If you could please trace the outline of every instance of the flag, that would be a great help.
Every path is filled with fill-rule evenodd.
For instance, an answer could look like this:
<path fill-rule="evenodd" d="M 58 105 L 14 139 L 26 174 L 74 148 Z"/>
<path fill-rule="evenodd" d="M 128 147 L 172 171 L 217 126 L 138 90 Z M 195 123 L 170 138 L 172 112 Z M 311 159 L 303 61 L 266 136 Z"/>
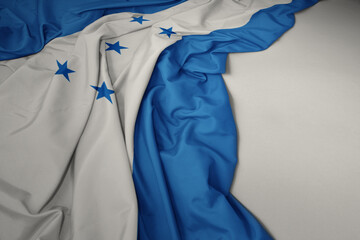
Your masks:
<path fill-rule="evenodd" d="M 9 21 L 22 13 L 13 13 L 11 6 L 2 3 L 1 27 L 0 98 L 0 155 L 0 239 L 143 239 L 273 239 L 252 214 L 230 194 L 230 188 L 237 160 L 237 135 L 228 95 L 221 74 L 225 72 L 225 62 L 228 53 L 261 51 L 268 47 L 294 24 L 294 13 L 315 4 L 316 0 L 240 1 L 217 0 L 155 1 L 85 2 L 79 5 L 69 1 L 59 12 L 51 8 L 58 4 L 31 6 L 44 13 L 54 13 L 53 21 L 17 24 Z M 80 15 L 71 14 L 66 9 L 73 10 Z M 77 19 L 83 14 L 93 17 Z M 33 33 L 30 29 L 42 29 Z"/>

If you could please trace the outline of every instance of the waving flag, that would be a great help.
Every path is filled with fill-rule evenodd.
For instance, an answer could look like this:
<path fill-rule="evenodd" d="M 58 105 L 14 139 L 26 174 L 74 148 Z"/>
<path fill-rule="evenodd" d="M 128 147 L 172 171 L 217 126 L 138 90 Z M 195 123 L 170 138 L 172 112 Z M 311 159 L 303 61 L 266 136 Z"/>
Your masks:
<path fill-rule="evenodd" d="M 27 5 L 47 13 L 56 13 L 53 17 L 41 19 L 42 14 L 38 13 L 38 24 L 26 18 L 21 23 L 12 21 L 23 13 L 21 8 L 10 3 L 1 3 L 1 59 L 20 58 L 0 61 L 0 155 L 0 239 L 110 239 L 272 239 L 255 218 L 229 193 L 237 157 L 237 142 L 236 129 L 226 89 L 221 74 L 225 72 L 225 62 L 228 53 L 259 51 L 265 49 L 294 24 L 294 13 L 314 4 L 315 0 L 242 1 L 216 0 L 191 0 L 187 1 L 156 1 L 92 2 L 74 3 L 66 1 L 59 12 L 47 8 L 58 6 L 54 1 L 41 5 Z"/>

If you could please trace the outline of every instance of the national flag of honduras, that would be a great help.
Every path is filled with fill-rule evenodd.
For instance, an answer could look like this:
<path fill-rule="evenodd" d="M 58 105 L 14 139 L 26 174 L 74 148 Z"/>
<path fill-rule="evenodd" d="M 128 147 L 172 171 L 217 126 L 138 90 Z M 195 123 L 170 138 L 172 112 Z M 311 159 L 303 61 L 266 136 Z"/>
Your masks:
<path fill-rule="evenodd" d="M 99 1 L 49 0 L 45 1 L 25 0 L 16 1 L 0 0 L 0 108 L 0 240 L 113 240 L 117 239 L 164 240 L 215 240 L 272 239 L 255 217 L 231 195 L 230 189 L 237 160 L 237 134 L 227 92 L 221 74 L 225 72 L 225 62 L 228 53 L 260 51 L 268 47 L 294 24 L 294 13 L 314 4 L 317 0 L 199 0 L 179 1 L 161 0 Z"/>

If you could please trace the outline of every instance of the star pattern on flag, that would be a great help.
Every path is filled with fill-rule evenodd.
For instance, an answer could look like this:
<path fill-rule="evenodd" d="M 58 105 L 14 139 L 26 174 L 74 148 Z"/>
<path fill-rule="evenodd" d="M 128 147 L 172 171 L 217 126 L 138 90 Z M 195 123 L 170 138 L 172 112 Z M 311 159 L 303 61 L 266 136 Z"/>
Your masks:
<path fill-rule="evenodd" d="M 120 54 L 121 56 L 121 49 L 128 49 L 127 47 L 121 46 L 120 45 L 118 40 L 117 42 L 113 44 L 105 42 L 108 46 L 109 47 L 105 50 L 108 51 L 113 50 Z"/>
<path fill-rule="evenodd" d="M 90 86 L 98 92 L 96 99 L 97 100 L 105 97 L 110 103 L 112 103 L 111 94 L 114 94 L 115 92 L 114 90 L 108 89 L 105 82 L 104 81 L 100 87 L 91 85 Z M 55 74 L 58 74 L 63 75 L 70 83 L 69 75 L 67 74 L 71 73 L 75 72 L 75 71 L 68 68 L 67 65 L 68 61 L 65 61 L 62 65 L 57 59 L 56 61 L 59 69 L 57 70 Z M 121 50 L 124 49 L 128 49 L 128 47 L 122 46 L 120 45 L 119 41 L 118 41 L 113 44 L 111 43 L 105 42 L 108 47 L 105 51 L 109 51 L 113 50 L 120 54 L 121 56 Z M 172 31 L 173 27 L 168 28 L 168 29 L 160 27 L 160 29 L 163 31 L 159 34 L 166 34 L 170 39 L 172 34 L 177 34 L 176 32 Z M 129 22 L 137 22 L 141 24 L 145 21 L 151 21 L 147 19 L 142 18 L 144 17 L 142 16 L 138 17 L 131 17 L 134 19 Z"/>
<path fill-rule="evenodd" d="M 147 19 L 142 18 L 144 17 L 142 16 L 138 17 L 131 17 L 134 19 L 129 22 L 137 22 L 141 24 L 144 22 L 142 21 L 151 21 Z"/>
<path fill-rule="evenodd" d="M 55 75 L 63 75 L 70 83 L 69 75 L 67 74 L 71 73 L 76 72 L 72 70 L 67 67 L 68 60 L 67 62 L 66 60 L 64 64 L 61 64 L 57 59 L 56 61 L 59 69 L 56 71 Z"/>
<path fill-rule="evenodd" d="M 163 31 L 159 34 L 165 34 L 170 38 L 172 34 L 176 34 L 177 33 L 172 31 L 172 27 L 171 27 L 167 29 L 161 27 L 159 28 Z"/>
<path fill-rule="evenodd" d="M 104 81 L 101 86 L 101 87 L 90 85 L 91 87 L 95 89 L 98 93 L 96 100 L 97 100 L 104 97 L 110 101 L 112 104 L 111 96 L 109 95 L 114 94 L 114 91 L 107 88 L 106 84 Z"/>

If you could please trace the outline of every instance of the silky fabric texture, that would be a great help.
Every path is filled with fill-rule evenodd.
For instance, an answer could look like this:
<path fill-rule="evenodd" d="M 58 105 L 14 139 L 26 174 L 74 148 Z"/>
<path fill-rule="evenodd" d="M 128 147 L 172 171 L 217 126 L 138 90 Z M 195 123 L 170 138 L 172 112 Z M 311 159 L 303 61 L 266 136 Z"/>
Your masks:
<path fill-rule="evenodd" d="M 237 134 L 227 92 L 221 74 L 225 72 L 226 57 L 229 52 L 246 52 L 259 51 L 267 48 L 295 23 L 294 13 L 315 4 L 316 0 L 296 0 L 289 4 L 277 5 L 254 14 L 248 24 L 241 28 L 215 31 L 205 36 L 187 36 L 162 52 L 155 67 L 140 107 L 135 129 L 134 171 L 133 176 L 139 204 L 139 240 L 174 239 L 272 239 L 257 220 L 229 193 L 237 158 Z"/>
<path fill-rule="evenodd" d="M 288 0 L 279 0 L 275 1 L 259 0 L 255 1 L 247 0 L 237 2 L 226 0 L 191 0 L 155 14 L 144 14 L 143 18 L 151 20 L 141 24 L 129 21 L 139 14 L 127 13 L 113 14 L 102 18 L 86 27 L 83 31 L 65 37 L 57 38 L 47 44 L 39 54 L 47 53 L 48 61 L 37 61 L 41 58 L 36 55 L 0 62 L 0 82 L 6 82 L 0 89 L 3 93 L 2 103 L 6 103 L 7 97 L 11 95 L 17 83 L 23 81 L 30 82 L 42 77 L 35 74 L 25 72 L 34 70 L 35 65 L 37 70 L 52 69 L 56 66 L 56 54 L 61 53 L 62 58 L 58 61 L 65 61 L 67 56 L 73 56 L 72 47 L 77 45 L 74 49 L 83 47 L 83 43 L 90 41 L 89 45 L 80 56 L 89 51 L 93 52 L 97 47 L 101 51 L 105 51 L 105 42 L 117 41 L 130 48 L 122 52 L 120 59 L 108 53 L 98 60 L 88 59 L 89 63 L 93 64 L 91 69 L 100 64 L 104 64 L 100 71 L 106 71 L 116 91 L 117 103 L 119 111 L 121 125 L 125 135 L 126 148 L 131 165 L 133 161 L 133 143 L 135 122 L 139 105 L 157 59 L 163 49 L 181 39 L 184 35 L 207 34 L 217 29 L 232 28 L 242 26 L 246 24 L 254 13 L 262 9 L 270 7 L 276 4 L 282 4 L 292 2 Z M 178 33 L 169 38 L 165 35 L 159 35 L 160 27 L 171 27 Z M 36 85 L 27 84 L 28 89 L 39 87 Z M 34 93 L 31 98 L 37 98 L 37 94 Z M 110 64 L 111 61 L 116 61 L 116 65 Z M 212 9 L 222 9 L 222 11 L 216 11 Z M 24 94 L 23 98 L 30 96 Z M 90 70 L 89 74 L 95 72 Z M 10 101 L 21 101 L 18 99 Z M 101 44 L 96 42 L 101 40 Z M 32 74 L 34 77 L 28 78 Z"/>
<path fill-rule="evenodd" d="M 57 37 L 64 36 L 80 31 L 85 27 L 101 17 L 110 14 L 122 12 L 152 13 L 166 9 L 185 1 L 186 0 L 121 0 L 117 1 L 107 0 L 96 0 L 92 1 L 84 0 L 63 0 L 59 1 L 55 0 L 20 0 L 16 1 L 0 0 L 0 60 L 13 59 L 35 53 L 41 50 L 45 44 Z"/>
<path fill-rule="evenodd" d="M 103 17 L 88 26 L 81 32 L 51 40 L 39 53 L 26 57 L 0 62 L 0 235 L 0 239 L 15 239 L 22 240 L 35 239 L 88 240 L 137 239 L 137 204 L 132 176 L 132 165 L 135 121 L 142 97 L 159 56 L 164 49 L 187 35 L 206 34 L 218 29 L 239 27 L 247 23 L 254 13 L 277 3 L 288 3 L 288 0 L 268 1 L 245 1 L 237 2 L 226 0 L 190 0 L 176 6 L 154 14 L 144 14 L 143 18 L 148 20 L 142 24 L 131 21 L 139 14 L 129 13 L 120 13 Z M 119 53 L 114 50 L 107 50 L 109 45 L 117 43 L 126 47 Z M 177 33 L 170 36 L 161 33 L 163 29 L 172 29 Z"/>

